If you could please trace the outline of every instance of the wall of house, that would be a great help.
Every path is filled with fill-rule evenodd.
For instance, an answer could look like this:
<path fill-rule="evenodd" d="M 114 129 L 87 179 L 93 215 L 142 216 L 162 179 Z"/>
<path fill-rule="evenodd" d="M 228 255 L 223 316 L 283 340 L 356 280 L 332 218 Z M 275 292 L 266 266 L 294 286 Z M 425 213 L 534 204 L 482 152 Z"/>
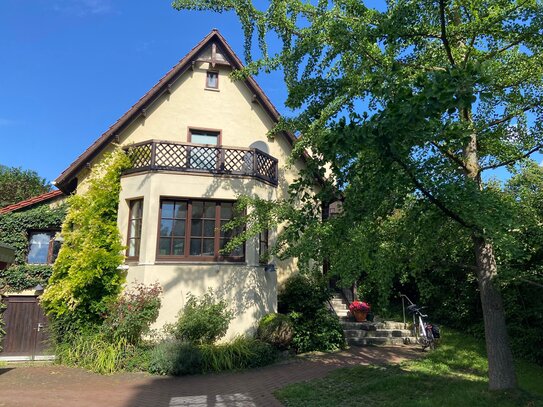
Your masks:
<path fill-rule="evenodd" d="M 281 135 L 269 141 L 267 134 L 274 124 L 262 107 L 253 101 L 253 95 L 243 82 L 234 82 L 228 76 L 231 68 L 219 66 L 219 90 L 210 90 L 205 88 L 208 63 L 196 63 L 193 70 L 188 71 L 173 85 L 171 94 L 164 94 L 147 110 L 146 117 L 139 116 L 119 137 L 120 144 L 124 146 L 152 139 L 183 142 L 187 142 L 188 128 L 201 128 L 221 131 L 222 145 L 236 147 L 257 147 L 279 160 L 279 186 L 273 186 L 248 177 L 207 176 L 164 172 L 126 175 L 122 179 L 118 224 L 126 245 L 130 200 L 140 198 L 144 200 L 142 235 L 139 262 L 129 264 L 128 280 L 147 283 L 160 282 L 165 290 L 161 312 L 155 327 L 161 327 L 164 323 L 173 322 L 186 301 L 187 294 L 202 295 L 208 288 L 212 288 L 227 299 L 236 314 L 230 328 L 226 338 L 253 330 L 257 322 L 264 314 L 276 310 L 277 286 L 295 271 L 296 260 L 280 261 L 272 259 L 277 265 L 277 272 L 266 272 L 258 262 L 257 245 L 256 239 L 246 243 L 246 260 L 243 264 L 198 262 L 157 262 L 156 258 L 160 200 L 160 196 L 235 200 L 241 193 L 270 200 L 287 198 L 288 189 L 303 164 L 299 162 L 290 167 L 287 163 L 291 147 L 288 141 Z M 84 169 L 78 176 L 79 181 L 78 192 L 85 191 L 85 179 L 88 169 Z M 101 160 L 100 154 L 93 162 Z"/>

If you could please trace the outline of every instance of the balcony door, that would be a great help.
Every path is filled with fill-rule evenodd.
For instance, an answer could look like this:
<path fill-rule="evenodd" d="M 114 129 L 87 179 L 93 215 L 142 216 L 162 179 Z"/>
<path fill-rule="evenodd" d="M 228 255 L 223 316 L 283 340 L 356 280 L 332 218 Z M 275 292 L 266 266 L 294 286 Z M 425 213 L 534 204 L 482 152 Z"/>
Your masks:
<path fill-rule="evenodd" d="M 189 142 L 195 144 L 199 144 L 203 147 L 192 146 L 190 149 L 189 160 L 189 167 L 193 169 L 212 170 L 219 170 L 220 154 L 220 150 L 213 147 L 221 144 L 221 136 L 220 131 L 205 130 L 189 129 Z"/>

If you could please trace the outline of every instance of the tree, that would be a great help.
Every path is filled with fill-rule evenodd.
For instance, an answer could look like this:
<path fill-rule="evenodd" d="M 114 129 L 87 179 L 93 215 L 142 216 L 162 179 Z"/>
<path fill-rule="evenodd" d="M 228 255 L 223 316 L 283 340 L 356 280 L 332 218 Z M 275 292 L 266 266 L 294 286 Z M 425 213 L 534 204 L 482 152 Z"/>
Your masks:
<path fill-rule="evenodd" d="M 333 181 L 344 193 L 346 210 L 354 211 L 352 221 L 360 213 L 363 219 L 376 221 L 402 204 L 402 197 L 411 196 L 438 210 L 441 216 L 454 222 L 469 239 L 474 252 L 474 265 L 483 313 L 489 368 L 490 389 L 507 389 L 517 385 L 508 341 L 501 295 L 495 284 L 498 268 L 494 245 L 511 229 L 510 204 L 501 191 L 486 183 L 483 173 L 522 162 L 542 147 L 543 59 L 543 6 L 540 0 L 442 0 L 422 2 L 415 0 L 392 0 L 375 9 L 360 0 L 349 0 L 309 3 L 298 0 L 272 0 L 266 10 L 260 10 L 251 1 L 213 0 L 177 0 L 172 4 L 179 9 L 236 11 L 246 33 L 246 57 L 250 63 L 243 74 L 255 73 L 262 69 L 283 68 L 288 91 L 287 107 L 303 110 L 297 117 L 280 124 L 276 130 L 290 129 L 303 134 L 296 151 L 309 146 L 318 165 L 310 166 L 316 171 L 327 163 L 333 171 Z M 282 43 L 282 51 L 272 56 L 268 52 L 265 41 L 275 35 Z M 261 53 L 259 61 L 251 62 L 252 40 L 256 33 Z"/>
<path fill-rule="evenodd" d="M 0 208 L 13 204 L 43 193 L 49 192 L 51 188 L 47 181 L 39 176 L 35 171 L 29 170 L 23 170 L 22 168 L 8 167 L 0 165 Z"/>

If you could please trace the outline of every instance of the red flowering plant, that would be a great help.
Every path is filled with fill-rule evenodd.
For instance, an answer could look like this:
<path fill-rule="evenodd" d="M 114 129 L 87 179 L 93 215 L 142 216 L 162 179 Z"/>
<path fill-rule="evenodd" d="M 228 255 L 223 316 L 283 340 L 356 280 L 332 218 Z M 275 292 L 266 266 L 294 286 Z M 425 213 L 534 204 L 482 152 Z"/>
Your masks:
<path fill-rule="evenodd" d="M 357 301 L 353 301 L 349 306 L 349 309 L 352 314 L 355 311 L 368 312 L 371 310 L 371 306 L 366 302 Z"/>

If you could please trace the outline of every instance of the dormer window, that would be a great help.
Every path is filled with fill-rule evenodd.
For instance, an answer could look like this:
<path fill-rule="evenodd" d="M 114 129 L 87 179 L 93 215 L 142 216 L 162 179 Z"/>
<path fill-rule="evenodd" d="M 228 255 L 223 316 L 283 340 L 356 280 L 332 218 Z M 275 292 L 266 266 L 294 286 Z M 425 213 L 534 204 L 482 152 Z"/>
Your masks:
<path fill-rule="evenodd" d="M 207 71 L 206 82 L 206 88 L 213 89 L 218 89 L 218 80 L 219 80 L 218 76 L 218 72 L 214 71 Z"/>

